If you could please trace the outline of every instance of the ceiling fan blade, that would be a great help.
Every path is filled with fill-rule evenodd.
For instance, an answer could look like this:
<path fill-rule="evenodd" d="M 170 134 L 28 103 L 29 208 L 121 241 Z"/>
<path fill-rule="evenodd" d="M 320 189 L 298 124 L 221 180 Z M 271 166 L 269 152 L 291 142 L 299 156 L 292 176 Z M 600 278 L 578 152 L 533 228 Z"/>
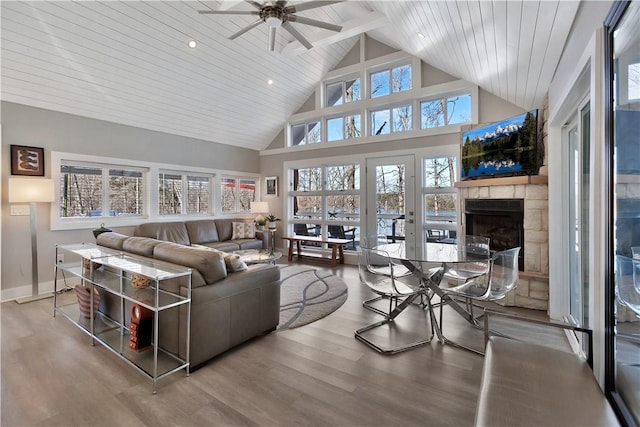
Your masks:
<path fill-rule="evenodd" d="M 322 28 L 327 29 L 333 31 L 339 32 L 343 29 L 341 26 L 320 21 L 308 18 L 295 15 L 291 15 L 288 19 L 290 21 L 313 26 Z"/>
<path fill-rule="evenodd" d="M 275 49 L 275 41 L 276 31 L 276 27 L 269 27 L 269 31 L 268 46 L 270 52 L 273 52 Z"/>
<path fill-rule="evenodd" d="M 259 10 L 261 10 L 263 6 L 259 3 L 255 1 L 251 0 L 244 0 L 248 3 L 252 5 Z"/>
<path fill-rule="evenodd" d="M 200 14 L 220 14 L 241 15 L 252 15 L 259 16 L 261 12 L 257 11 L 240 11 L 220 10 L 201 10 L 197 12 Z"/>
<path fill-rule="evenodd" d="M 282 28 L 283 28 L 296 38 L 300 43 L 308 49 L 311 49 L 313 46 L 310 42 L 297 31 L 289 22 L 286 22 L 282 24 Z"/>
<path fill-rule="evenodd" d="M 336 0 L 330 1 L 318 0 L 316 1 L 311 1 L 293 6 L 290 6 L 286 8 L 287 13 L 293 13 L 308 10 L 333 4 L 342 2 L 345 0 Z"/>
<path fill-rule="evenodd" d="M 246 27 L 245 27 L 227 38 L 229 38 L 229 40 L 233 40 L 243 34 L 254 28 L 264 22 L 261 18 L 253 23 Z"/>

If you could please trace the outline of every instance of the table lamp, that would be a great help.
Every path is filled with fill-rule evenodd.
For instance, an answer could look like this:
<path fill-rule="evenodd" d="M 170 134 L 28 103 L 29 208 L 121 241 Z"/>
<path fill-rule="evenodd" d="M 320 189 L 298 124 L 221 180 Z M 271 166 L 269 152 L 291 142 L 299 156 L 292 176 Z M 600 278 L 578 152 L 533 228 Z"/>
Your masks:
<path fill-rule="evenodd" d="M 258 214 L 255 219 L 256 224 L 263 224 L 266 222 L 266 218 L 261 214 L 266 213 L 269 211 L 269 207 L 267 202 L 251 202 L 251 213 L 256 213 Z"/>
<path fill-rule="evenodd" d="M 50 293 L 39 295 L 39 291 L 37 249 L 37 233 L 36 210 L 36 203 L 48 203 L 53 202 L 55 197 L 53 180 L 40 178 L 12 178 L 8 179 L 8 199 L 9 203 L 30 203 L 30 219 L 31 239 L 32 261 L 32 296 L 18 299 L 17 303 L 23 303 L 49 297 Z"/>

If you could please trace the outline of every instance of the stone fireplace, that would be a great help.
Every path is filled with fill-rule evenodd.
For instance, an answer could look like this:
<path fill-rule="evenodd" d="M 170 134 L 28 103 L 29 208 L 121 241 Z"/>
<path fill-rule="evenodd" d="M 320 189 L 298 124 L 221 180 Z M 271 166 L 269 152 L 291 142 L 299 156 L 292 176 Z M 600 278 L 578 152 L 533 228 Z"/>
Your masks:
<path fill-rule="evenodd" d="M 492 249 L 499 250 L 517 246 L 521 247 L 519 282 L 518 287 L 499 303 L 506 306 L 516 306 L 544 310 L 548 310 L 549 288 L 549 277 L 548 187 L 546 175 L 487 179 L 457 182 L 456 186 L 459 190 L 459 199 L 462 205 L 461 232 L 465 234 L 486 235 L 492 238 Z M 475 216 L 468 217 L 468 211 L 477 211 Z M 500 206 L 501 210 L 492 211 L 495 206 Z M 518 224 L 521 220 L 521 232 Z M 507 229 L 515 229 L 508 232 Z"/>

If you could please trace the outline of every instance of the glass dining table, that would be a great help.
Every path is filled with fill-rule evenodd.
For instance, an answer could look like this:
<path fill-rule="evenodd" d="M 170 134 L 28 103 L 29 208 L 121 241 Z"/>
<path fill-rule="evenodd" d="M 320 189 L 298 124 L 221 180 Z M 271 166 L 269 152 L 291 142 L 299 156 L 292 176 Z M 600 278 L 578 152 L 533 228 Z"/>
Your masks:
<path fill-rule="evenodd" d="M 481 328 L 480 324 L 466 308 L 455 300 L 448 297 L 444 297 L 445 293 L 442 284 L 445 275 L 450 276 L 447 272 L 464 272 L 465 281 L 478 277 L 487 273 L 493 252 L 488 251 L 481 253 L 453 244 L 430 242 L 426 243 L 423 259 L 415 259 L 408 257 L 404 241 L 400 242 L 377 245 L 375 249 L 386 252 L 392 260 L 405 266 L 413 275 L 419 279 L 423 290 L 420 294 L 420 298 L 427 298 L 428 304 L 420 304 L 429 310 L 431 321 L 439 341 L 443 344 L 449 343 L 455 346 L 461 347 L 445 337 L 435 315 L 431 301 L 435 294 L 440 298 L 440 305 L 445 298 L 447 305 L 474 327 Z M 453 274 L 454 279 L 457 274 Z"/>

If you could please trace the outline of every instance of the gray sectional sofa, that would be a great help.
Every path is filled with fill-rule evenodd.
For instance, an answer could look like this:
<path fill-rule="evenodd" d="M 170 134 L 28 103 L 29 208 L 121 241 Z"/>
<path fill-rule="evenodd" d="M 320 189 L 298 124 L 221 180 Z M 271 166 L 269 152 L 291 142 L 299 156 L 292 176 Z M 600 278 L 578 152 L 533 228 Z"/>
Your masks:
<path fill-rule="evenodd" d="M 137 226 L 133 237 L 113 232 L 101 233 L 96 240 L 98 245 L 126 252 L 135 256 L 141 256 L 192 268 L 192 290 L 190 356 L 191 366 L 198 367 L 213 357 L 249 339 L 275 330 L 279 321 L 280 295 L 280 271 L 278 266 L 269 264 L 250 265 L 245 271 L 229 272 L 222 253 L 192 246 L 189 244 L 207 246 L 226 251 L 242 248 L 261 248 L 263 244 L 260 239 L 244 239 L 235 242 L 223 237 L 230 236 L 231 219 L 181 222 L 150 223 Z M 159 343 L 164 349 L 186 357 L 187 308 L 182 306 L 162 311 L 159 317 Z M 101 298 L 100 310 L 113 318 L 119 318 L 119 301 L 106 294 Z M 172 291 L 186 294 L 186 278 L 163 281 L 163 286 Z M 124 313 L 129 313 L 127 305 Z"/>

